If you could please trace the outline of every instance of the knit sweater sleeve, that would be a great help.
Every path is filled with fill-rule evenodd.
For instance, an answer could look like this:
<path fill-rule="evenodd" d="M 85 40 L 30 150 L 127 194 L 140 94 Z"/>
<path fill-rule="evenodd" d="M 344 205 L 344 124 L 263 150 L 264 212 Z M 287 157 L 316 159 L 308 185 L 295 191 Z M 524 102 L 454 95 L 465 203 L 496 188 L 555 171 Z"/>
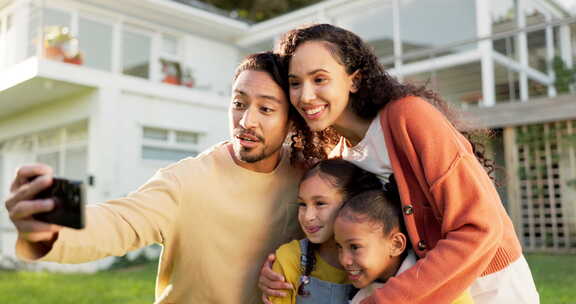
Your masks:
<path fill-rule="evenodd" d="M 384 115 L 388 125 L 386 132 L 390 135 L 394 157 L 398 165 L 394 172 L 401 171 L 405 179 L 416 179 L 437 221 L 441 226 L 441 239 L 413 267 L 390 280 L 362 304 L 373 303 L 450 303 L 463 293 L 484 271 L 495 256 L 503 235 L 503 224 L 500 216 L 503 210 L 499 197 L 492 182 L 471 151 L 470 146 L 441 113 L 429 103 L 419 98 L 412 98 L 408 100 L 400 100 L 388 105 Z M 410 200 L 411 190 L 399 182 L 400 191 Z M 415 225 L 421 228 L 427 225 Z"/>
<path fill-rule="evenodd" d="M 52 248 L 45 256 L 35 257 L 25 252 L 23 244 L 16 244 L 16 251 L 19 257 L 26 260 L 33 260 L 51 261 L 63 263 L 81 263 L 96 260 L 108 256 L 121 256 L 129 251 L 155 243 L 162 243 L 171 236 L 180 197 L 180 186 L 178 180 L 172 172 L 164 169 L 159 171 L 146 183 L 136 191 L 123 198 L 112 200 L 99 204 L 87 205 L 86 210 L 86 226 L 83 230 L 65 229 L 60 231 L 57 239 Z"/>

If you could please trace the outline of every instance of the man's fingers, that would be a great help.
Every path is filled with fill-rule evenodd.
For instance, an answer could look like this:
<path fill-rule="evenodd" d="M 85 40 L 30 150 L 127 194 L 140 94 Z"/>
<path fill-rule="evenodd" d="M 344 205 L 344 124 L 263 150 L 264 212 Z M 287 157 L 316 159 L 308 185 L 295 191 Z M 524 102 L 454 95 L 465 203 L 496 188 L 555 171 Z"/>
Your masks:
<path fill-rule="evenodd" d="M 9 211 L 20 201 L 32 199 L 36 194 L 50 186 L 52 183 L 52 175 L 45 175 L 40 177 L 29 183 L 22 184 L 22 185 L 11 193 L 6 202 L 6 207 Z"/>
<path fill-rule="evenodd" d="M 269 280 L 265 278 L 262 278 L 261 283 L 262 281 L 262 290 L 266 289 L 277 290 L 283 290 L 292 289 L 292 285 L 289 283 L 284 281 L 282 276 L 279 277 L 283 279 L 281 280 Z"/>
<path fill-rule="evenodd" d="M 43 222 L 32 219 L 28 220 L 17 221 L 16 225 L 19 233 L 28 234 L 38 233 L 42 233 L 47 232 L 52 233 L 60 231 L 61 227 L 57 225 Z"/>
<path fill-rule="evenodd" d="M 276 259 L 275 254 L 270 254 L 267 256 L 266 263 L 268 266 L 268 267 L 272 268 L 272 266 L 275 260 Z"/>
<path fill-rule="evenodd" d="M 262 297 L 262 299 L 261 299 L 264 304 L 272 304 L 272 303 L 268 298 L 267 296 L 263 294 Z"/>
<path fill-rule="evenodd" d="M 60 231 L 62 227 L 57 225 L 42 222 L 33 220 L 23 220 L 15 223 L 19 232 L 19 236 L 23 239 L 31 242 L 48 241 L 52 240 L 55 234 Z"/>
<path fill-rule="evenodd" d="M 55 232 L 49 231 L 51 232 L 39 232 L 22 234 L 22 238 L 30 242 L 36 243 L 39 242 L 45 242 L 50 241 L 54 239 Z"/>
<path fill-rule="evenodd" d="M 275 294 L 265 292 L 267 290 L 284 290 L 293 289 L 292 285 L 289 283 L 284 281 L 284 277 L 278 274 L 277 274 L 270 269 L 270 270 L 263 270 L 259 280 L 259 286 L 262 291 L 271 296 Z M 263 274 L 267 271 L 269 271 L 274 274 L 276 279 L 271 279 Z"/>
<path fill-rule="evenodd" d="M 288 289 L 292 288 L 290 284 L 285 282 L 285 279 L 282 275 L 277 273 L 272 269 L 270 263 L 266 262 L 262 270 L 261 277 L 261 281 L 263 281 L 264 286 L 275 289 Z"/>
<path fill-rule="evenodd" d="M 44 199 L 46 200 L 41 200 L 21 201 L 9 209 L 9 214 L 11 221 L 16 222 L 25 219 L 35 214 L 49 211 L 54 208 L 54 203 L 52 199 Z"/>
<path fill-rule="evenodd" d="M 52 176 L 53 172 L 52 168 L 46 165 L 42 164 L 35 164 L 31 165 L 27 165 L 20 167 L 17 171 L 16 176 L 11 186 L 10 191 L 13 192 L 17 190 L 21 186 L 28 183 L 29 178 L 36 176 L 43 175 L 47 175 Z"/>
<path fill-rule="evenodd" d="M 262 290 L 264 297 L 277 297 L 281 298 L 287 296 L 287 293 L 279 290 L 276 290 L 264 287 Z"/>

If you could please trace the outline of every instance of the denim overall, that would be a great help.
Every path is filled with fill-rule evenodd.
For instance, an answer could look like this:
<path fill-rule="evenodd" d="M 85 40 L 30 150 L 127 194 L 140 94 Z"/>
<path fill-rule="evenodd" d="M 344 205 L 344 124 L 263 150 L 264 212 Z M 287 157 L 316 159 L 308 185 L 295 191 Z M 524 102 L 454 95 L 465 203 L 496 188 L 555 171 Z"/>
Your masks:
<path fill-rule="evenodd" d="M 297 295 L 296 302 L 298 304 L 345 304 L 349 303 L 350 295 L 353 289 L 353 286 L 349 284 L 338 284 L 320 280 L 310 276 L 307 277 L 301 276 L 300 284 L 305 284 L 304 289 L 308 295 Z M 306 253 L 309 241 L 305 239 L 300 240 L 301 254 L 301 268 L 305 270 L 307 261 L 306 257 Z"/>

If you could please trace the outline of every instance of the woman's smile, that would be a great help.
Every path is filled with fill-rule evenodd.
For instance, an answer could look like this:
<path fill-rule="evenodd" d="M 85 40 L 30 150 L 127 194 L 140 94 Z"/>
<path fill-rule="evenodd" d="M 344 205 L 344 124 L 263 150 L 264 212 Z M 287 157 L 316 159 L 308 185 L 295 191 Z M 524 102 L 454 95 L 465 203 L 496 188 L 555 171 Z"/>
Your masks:
<path fill-rule="evenodd" d="M 328 105 L 320 105 L 316 106 L 307 106 L 302 108 L 302 112 L 303 111 L 305 115 L 304 115 L 307 120 L 312 120 L 319 119 L 325 111 L 323 110 L 327 109 Z"/>

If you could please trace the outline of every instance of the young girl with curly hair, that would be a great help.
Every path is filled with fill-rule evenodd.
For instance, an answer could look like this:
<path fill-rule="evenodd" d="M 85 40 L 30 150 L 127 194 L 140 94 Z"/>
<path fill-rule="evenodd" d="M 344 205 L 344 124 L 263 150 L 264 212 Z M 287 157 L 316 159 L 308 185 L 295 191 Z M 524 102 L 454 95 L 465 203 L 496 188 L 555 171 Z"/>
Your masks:
<path fill-rule="evenodd" d="M 401 197 L 404 219 L 412 246 L 419 259 L 416 265 L 388 281 L 363 303 L 449 303 L 469 287 L 475 303 L 539 303 L 538 294 L 511 220 L 504 209 L 494 185 L 484 167 L 490 172 L 494 166 L 484 157 L 479 145 L 470 140 L 474 134 L 461 132 L 467 128 L 442 99 L 431 90 L 401 83 L 387 74 L 370 47 L 355 34 L 341 28 L 326 24 L 318 24 L 291 30 L 280 39 L 276 52 L 285 57 L 289 65 L 290 99 L 292 104 L 305 120 L 298 125 L 298 136 L 302 139 L 297 144 L 307 159 L 322 159 L 327 157 L 325 150 L 340 141 L 333 152 L 375 174 L 385 182 L 392 171 L 396 178 Z M 280 284 L 266 265 L 262 271 L 261 284 L 266 295 Z"/>

